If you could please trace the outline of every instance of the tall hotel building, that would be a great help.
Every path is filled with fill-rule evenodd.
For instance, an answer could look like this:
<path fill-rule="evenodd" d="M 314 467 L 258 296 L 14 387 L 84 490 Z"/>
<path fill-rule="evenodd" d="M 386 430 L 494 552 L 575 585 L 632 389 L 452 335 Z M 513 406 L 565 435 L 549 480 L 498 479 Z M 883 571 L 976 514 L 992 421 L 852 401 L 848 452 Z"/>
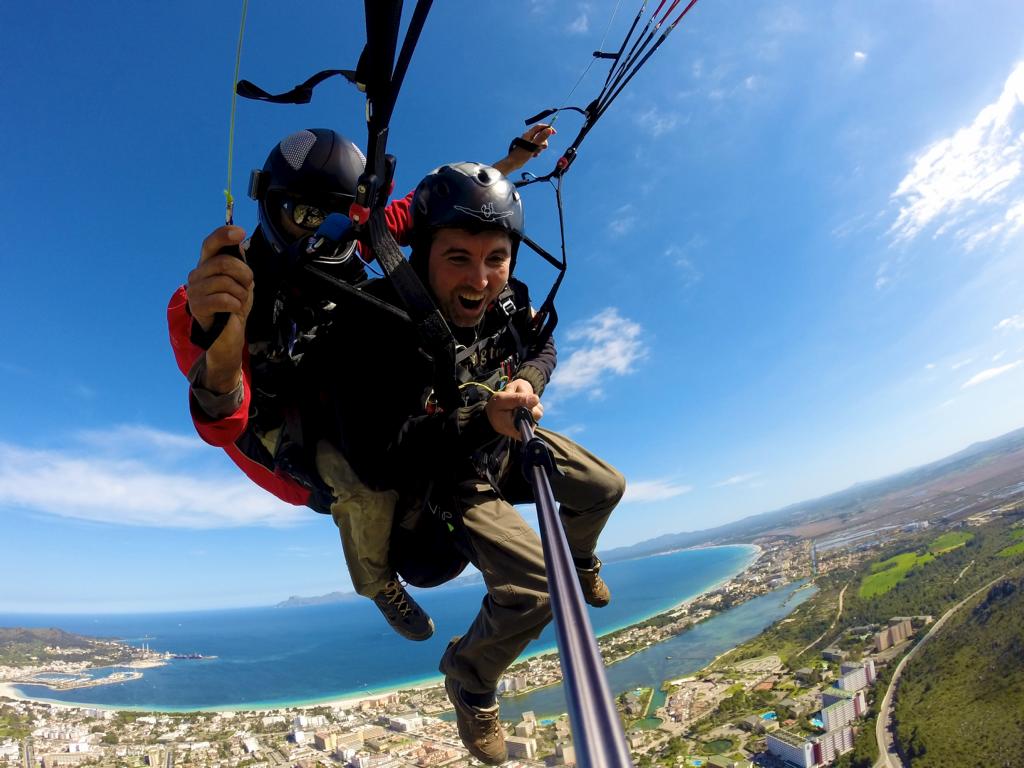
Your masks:
<path fill-rule="evenodd" d="M 892 619 L 888 627 L 875 635 L 875 647 L 876 651 L 880 652 L 885 650 L 904 641 L 913 634 L 913 628 L 910 619 L 902 618 L 898 620 Z"/>
<path fill-rule="evenodd" d="M 788 761 L 801 768 L 818 768 L 832 763 L 837 756 L 853 749 L 853 730 L 848 725 L 809 739 L 805 739 L 787 731 L 779 731 L 768 734 L 766 738 L 768 750 L 774 755 Z"/>
<path fill-rule="evenodd" d="M 836 687 L 849 691 L 858 691 L 874 683 L 876 676 L 874 659 L 867 659 L 862 662 L 843 662 L 840 667 L 840 676 L 836 682 Z"/>

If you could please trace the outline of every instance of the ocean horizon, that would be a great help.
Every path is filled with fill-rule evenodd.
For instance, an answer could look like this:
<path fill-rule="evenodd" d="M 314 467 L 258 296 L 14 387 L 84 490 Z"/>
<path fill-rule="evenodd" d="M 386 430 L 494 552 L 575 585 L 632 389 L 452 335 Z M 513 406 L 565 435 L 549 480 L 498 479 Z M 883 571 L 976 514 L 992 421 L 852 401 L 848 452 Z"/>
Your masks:
<path fill-rule="evenodd" d="M 13 685 L 25 697 L 54 703 L 130 710 L 173 711 L 260 709 L 310 706 L 441 681 L 436 667 L 449 639 L 467 629 L 485 593 L 481 582 L 411 592 L 434 619 L 437 630 L 431 640 L 415 643 L 402 639 L 388 627 L 374 605 L 364 597 L 319 605 L 283 608 L 271 607 L 142 614 L 0 614 L 2 626 L 53 627 L 85 635 L 116 638 L 157 652 L 196 653 L 218 658 L 203 660 L 176 659 L 161 667 L 143 669 L 143 679 L 100 686 L 62 691 L 34 685 Z M 612 589 L 613 601 L 607 608 L 588 610 L 595 631 L 599 636 L 633 625 L 711 590 L 749 566 L 759 550 L 752 544 L 680 550 L 607 563 L 602 572 Z M 527 648 L 524 658 L 556 650 L 553 624 Z M 109 674 L 118 668 L 109 668 L 97 674 Z"/>

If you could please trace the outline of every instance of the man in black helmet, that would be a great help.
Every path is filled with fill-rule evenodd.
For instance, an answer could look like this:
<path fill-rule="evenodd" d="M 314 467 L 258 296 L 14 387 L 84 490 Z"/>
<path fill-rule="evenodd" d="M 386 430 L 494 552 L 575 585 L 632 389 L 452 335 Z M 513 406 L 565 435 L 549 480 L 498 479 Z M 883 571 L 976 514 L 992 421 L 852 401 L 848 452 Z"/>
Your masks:
<path fill-rule="evenodd" d="M 316 433 L 315 423 L 300 406 L 303 397 L 297 365 L 316 333 L 335 319 L 334 305 L 308 286 L 293 279 L 302 248 L 330 212 L 347 213 L 365 161 L 356 145 L 329 129 L 310 129 L 287 136 L 271 152 L 262 170 L 253 173 L 249 194 L 258 201 L 259 226 L 242 246 L 244 262 L 223 251 L 245 236 L 239 227 L 217 229 L 204 243 L 199 266 L 172 298 L 167 311 L 172 343 L 180 369 L 191 379 L 190 406 L 197 430 L 205 441 L 222 448 L 252 481 L 289 503 L 301 504 L 332 515 L 338 527 L 355 591 L 373 599 L 393 628 L 408 639 L 423 640 L 433 633 L 433 623 L 399 582 L 389 561 L 389 535 L 396 497 L 394 490 L 371 490 L 360 482 L 342 455 Z M 315 258 L 316 267 L 348 282 L 359 282 L 366 277 L 354 243 Z M 390 228 L 401 243 L 407 239 L 408 200 L 395 202 L 387 210 Z M 524 165 L 531 153 L 513 147 L 500 163 L 509 171 Z M 527 131 L 522 138 L 543 148 L 552 129 L 540 124 Z M 209 333 L 217 312 L 231 313 L 225 328 L 213 339 Z"/>
<path fill-rule="evenodd" d="M 373 488 L 398 490 L 402 507 L 419 504 L 451 528 L 456 548 L 481 571 L 488 591 L 480 611 L 466 633 L 449 644 L 441 662 L 447 692 L 455 708 L 460 736 L 473 756 L 492 765 L 507 759 L 495 693 L 500 677 L 551 619 L 541 540 L 512 505 L 534 499 L 512 445 L 519 435 L 512 419 L 520 406 L 541 417 L 540 397 L 556 362 L 551 339 L 538 348 L 532 340 L 530 299 L 525 285 L 511 276 L 523 228 L 522 203 L 513 185 L 494 168 L 474 163 L 459 163 L 440 167 L 422 181 L 413 195 L 412 265 L 428 288 L 464 354 L 456 372 L 461 399 L 451 404 L 439 400 L 432 366 L 419 354 L 419 339 L 407 325 L 381 317 L 365 326 L 373 331 L 357 336 L 331 331 L 305 363 L 319 367 L 315 379 L 330 383 L 327 395 L 337 432 L 332 439 L 362 480 Z M 551 447 L 559 471 L 550 478 L 586 601 L 598 607 L 608 604 L 610 594 L 594 554 L 600 532 L 624 490 L 624 478 L 616 470 L 564 436 L 538 430 Z M 367 289 L 395 301 L 394 292 L 385 280 L 368 285 Z"/>

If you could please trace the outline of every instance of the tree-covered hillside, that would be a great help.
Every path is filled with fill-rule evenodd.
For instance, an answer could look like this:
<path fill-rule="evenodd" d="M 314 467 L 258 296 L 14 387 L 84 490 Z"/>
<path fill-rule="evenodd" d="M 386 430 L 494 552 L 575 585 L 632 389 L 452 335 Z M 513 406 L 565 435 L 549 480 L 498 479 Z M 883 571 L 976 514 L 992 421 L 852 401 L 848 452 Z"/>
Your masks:
<path fill-rule="evenodd" d="M 83 653 L 92 652 L 102 649 L 103 653 L 108 654 L 112 652 L 109 641 L 79 635 L 52 628 L 8 628 L 0 627 L 0 664 L 13 666 L 59 660 L 80 660 Z M 54 651 L 58 647 L 62 651 Z"/>
<path fill-rule="evenodd" d="M 895 711 L 898 738 L 902 753 L 909 758 L 912 768 L 945 768 L 949 766 L 983 765 L 1003 768 L 1024 766 L 1024 610 L 1024 577 L 1018 575 L 1000 582 L 966 606 L 926 644 L 906 668 L 900 683 Z"/>

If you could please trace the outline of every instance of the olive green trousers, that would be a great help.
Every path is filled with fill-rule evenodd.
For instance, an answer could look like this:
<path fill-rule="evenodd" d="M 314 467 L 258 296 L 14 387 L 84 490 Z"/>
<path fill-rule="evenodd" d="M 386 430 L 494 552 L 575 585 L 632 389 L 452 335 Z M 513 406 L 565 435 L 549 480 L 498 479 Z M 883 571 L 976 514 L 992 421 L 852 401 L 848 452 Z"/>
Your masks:
<path fill-rule="evenodd" d="M 393 491 L 373 491 L 362 483 L 342 454 L 331 443 L 321 440 L 317 446 L 316 464 L 320 476 L 332 490 L 334 499 L 331 505 L 331 514 L 338 528 L 353 588 L 360 595 L 372 598 L 384 589 L 387 582 L 395 578 L 389 559 L 390 538 L 398 494 Z"/>
<path fill-rule="evenodd" d="M 480 610 L 468 631 L 449 646 L 441 662 L 440 671 L 458 680 L 465 690 L 478 694 L 495 691 L 503 674 L 552 618 L 541 540 L 512 504 L 533 502 L 532 489 L 523 477 L 517 450 L 504 472 L 500 495 L 488 484 L 477 481 L 460 484 L 454 502 L 455 520 L 461 522 L 466 557 L 482 572 L 487 591 Z M 558 470 L 550 479 L 572 556 L 584 559 L 595 552 L 600 532 L 625 490 L 625 481 L 621 473 L 568 438 L 540 428 L 536 432 L 550 446 Z"/>

